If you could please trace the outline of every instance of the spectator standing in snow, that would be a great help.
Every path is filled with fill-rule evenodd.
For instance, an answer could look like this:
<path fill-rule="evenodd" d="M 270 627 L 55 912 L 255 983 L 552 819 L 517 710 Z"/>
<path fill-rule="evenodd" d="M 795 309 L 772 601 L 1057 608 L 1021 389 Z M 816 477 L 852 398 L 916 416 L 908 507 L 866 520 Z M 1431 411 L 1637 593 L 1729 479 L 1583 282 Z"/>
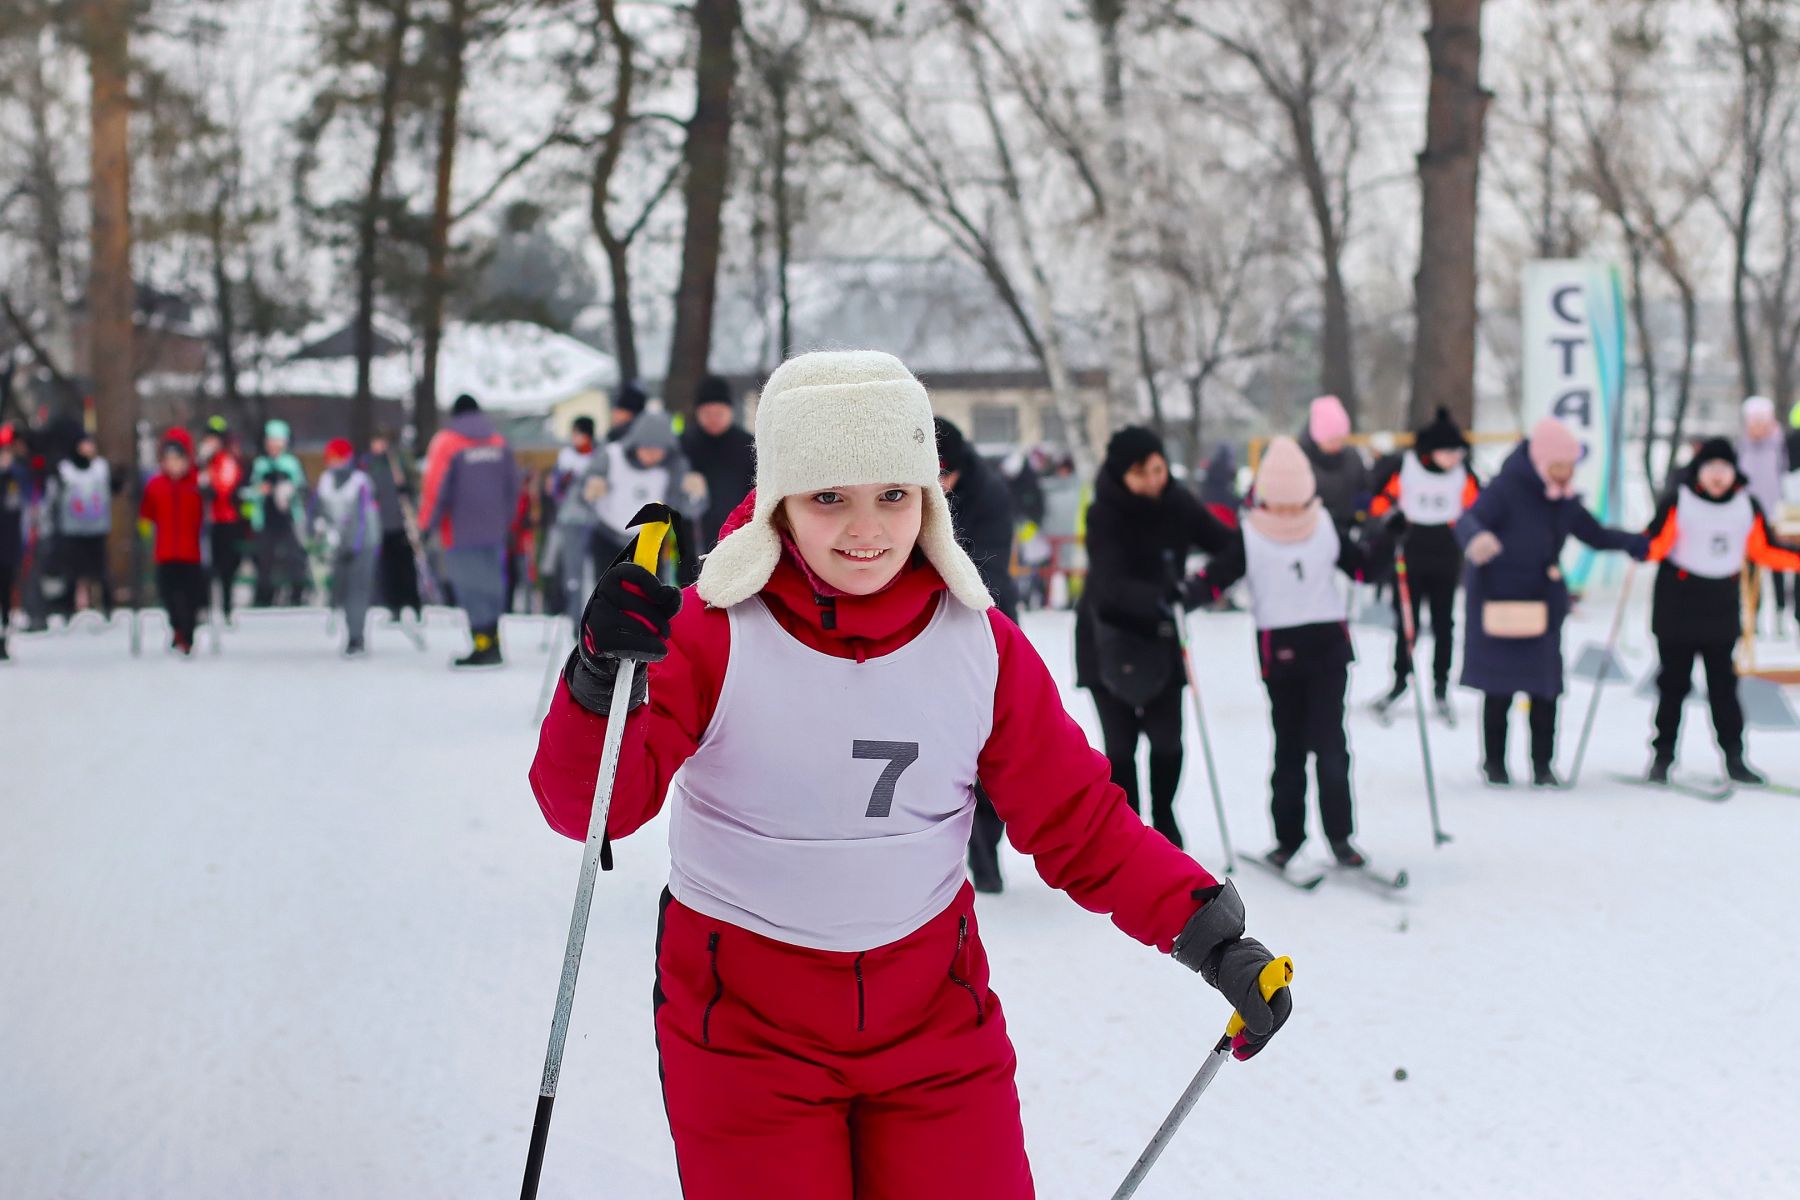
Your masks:
<path fill-rule="evenodd" d="M 522 479 L 512 449 L 471 396 L 461 395 L 453 403 L 451 421 L 434 436 L 427 450 L 422 489 L 421 527 L 440 532 L 446 572 L 457 601 L 468 617 L 473 643 L 471 652 L 453 665 L 464 668 L 499 666 L 504 661 L 498 639 L 499 620 L 505 604 L 506 555 Z"/>
<path fill-rule="evenodd" d="M 1508 716 L 1515 693 L 1530 697 L 1531 760 L 1535 787 L 1561 787 L 1554 770 L 1557 706 L 1565 683 L 1560 633 L 1569 608 L 1569 594 L 1558 563 L 1565 541 L 1572 535 L 1597 550 L 1625 551 L 1642 561 L 1650 543 L 1643 535 L 1603 527 L 1583 505 L 1571 482 L 1582 451 L 1578 438 L 1564 423 L 1549 416 L 1540 420 L 1453 529 L 1467 559 L 1464 580 L 1466 598 L 1463 685 L 1484 693 L 1483 726 L 1484 774 L 1490 786 L 1510 786 L 1506 754 Z"/>
<path fill-rule="evenodd" d="M 9 659 L 7 641 L 11 620 L 15 587 L 26 544 L 26 521 L 31 489 L 29 474 L 20 459 L 18 439 L 12 425 L 0 425 L 0 662 Z"/>
<path fill-rule="evenodd" d="M 609 444 L 621 441 L 628 435 L 632 426 L 647 407 L 648 397 L 636 383 L 628 382 L 621 385 L 612 399 L 609 411 L 609 429 L 606 440 Z"/>
<path fill-rule="evenodd" d="M 1289 1015 L 1287 991 L 1265 1003 L 1255 981 L 1272 956 L 1244 934 L 1244 906 L 1233 889 L 1130 817 L 1029 641 L 993 608 L 973 564 L 956 544 L 931 439 L 932 413 L 923 387 L 890 355 L 865 352 L 803 355 L 776 369 L 761 397 L 757 485 L 685 596 L 630 562 L 611 567 L 597 588 L 542 731 L 529 782 L 555 830 L 585 839 L 607 721 L 629 722 L 606 828 L 615 848 L 669 802 L 671 873 L 659 920 L 654 1022 L 664 1098 L 686 1200 L 765 1197 L 1024 1200 L 1033 1194 L 1010 1041 L 961 863 L 978 773 L 1045 881 L 1201 973 L 1247 1020 L 1235 1054 L 1254 1055 Z M 618 656 L 649 661 L 647 685 L 622 712 L 610 711 Z"/>
<path fill-rule="evenodd" d="M 1773 401 L 1761 396 L 1751 396 L 1742 405 L 1742 433 L 1736 445 L 1737 468 L 1746 490 L 1765 515 L 1771 519 L 1780 516 L 1784 479 L 1791 467 L 1785 438 L 1777 420 Z M 1788 570 L 1771 570 L 1775 632 L 1780 632 L 1788 605 L 1790 582 L 1800 589 L 1800 577 L 1790 580 Z M 1795 596 L 1795 612 L 1800 615 L 1800 593 Z"/>
<path fill-rule="evenodd" d="M 1360 519 L 1370 498 L 1369 473 L 1359 450 L 1347 442 L 1352 428 L 1350 418 L 1341 401 L 1335 395 L 1317 397 L 1310 405 L 1308 425 L 1299 443 L 1310 462 L 1320 498 L 1341 535 Z"/>
<path fill-rule="evenodd" d="M 307 483 L 303 466 L 290 449 L 290 428 L 285 421 L 271 420 L 265 424 L 264 451 L 252 464 L 249 486 L 253 527 L 256 533 L 254 605 L 302 604 L 310 574 L 307 553 L 301 539 L 305 524 L 304 505 Z"/>
<path fill-rule="evenodd" d="M 704 478 L 708 502 L 697 520 L 696 553 L 705 554 L 718 541 L 720 528 L 753 487 L 756 467 L 753 436 L 738 422 L 735 401 L 728 381 L 711 374 L 701 381 L 695 401 L 692 423 L 681 433 L 680 446 L 691 469 Z"/>
<path fill-rule="evenodd" d="M 242 560 L 244 522 L 240 495 L 245 481 L 244 465 L 232 446 L 228 426 L 222 417 L 213 417 L 199 443 L 199 482 L 207 508 L 211 577 L 216 582 L 221 619 L 231 623 L 234 585 Z"/>
<path fill-rule="evenodd" d="M 561 611 L 577 624 L 591 586 L 587 578 L 592 537 L 599 518 L 582 490 L 595 453 L 596 425 L 592 417 L 580 416 L 572 422 L 570 442 L 559 450 L 556 462 L 545 482 L 545 492 L 554 514 L 550 533 L 554 554 L 554 567 L 562 589 L 563 602 Z"/>
<path fill-rule="evenodd" d="M 154 527 L 153 554 L 158 592 L 171 623 L 172 649 L 184 656 L 191 654 L 198 616 L 206 607 L 207 582 L 202 562 L 201 538 L 204 521 L 204 501 L 193 470 L 193 441 L 185 429 L 177 427 L 165 434 L 159 453 L 159 473 L 146 484 L 138 518 Z"/>
<path fill-rule="evenodd" d="M 67 620 L 73 617 L 81 584 L 85 581 L 93 585 L 88 607 L 99 607 L 107 621 L 112 619 L 113 599 L 108 560 L 108 543 L 112 525 L 112 498 L 117 490 L 108 461 L 99 456 L 94 436 L 83 431 L 72 453 L 57 466 L 57 513 L 66 583 L 60 606 Z"/>
<path fill-rule="evenodd" d="M 1086 529 L 1088 571 L 1076 621 L 1076 683 L 1092 692 L 1114 781 L 1134 810 L 1141 813 L 1136 756 L 1139 738 L 1149 741 L 1150 823 L 1176 846 L 1183 844 L 1174 809 L 1184 760 L 1182 696 L 1186 683 L 1175 614 L 1185 595 L 1181 578 L 1190 552 L 1225 553 L 1233 544 L 1232 532 L 1218 523 L 1192 493 L 1172 482 L 1162 440 L 1149 428 L 1131 426 L 1113 434 L 1096 479 Z"/>
<path fill-rule="evenodd" d="M 1071 604 L 1077 592 L 1077 582 L 1086 567 L 1085 553 L 1080 536 L 1086 485 L 1076 472 L 1073 458 L 1064 451 L 1055 453 L 1052 467 L 1039 478 L 1039 489 L 1043 497 L 1044 511 L 1040 532 L 1049 545 L 1050 555 L 1043 579 L 1043 603 L 1047 606 L 1054 602 L 1053 581 L 1059 574 L 1064 578 L 1066 598 Z"/>
<path fill-rule="evenodd" d="M 347 639 L 344 651 L 346 657 L 358 657 L 366 653 L 366 618 L 373 594 L 376 565 L 380 550 L 380 515 L 373 484 L 368 474 L 355 463 L 354 450 L 348 439 L 334 439 L 325 447 L 325 466 L 315 490 L 316 509 L 326 542 L 331 547 L 333 606 L 343 608 L 346 620 Z"/>
<path fill-rule="evenodd" d="M 372 437 L 365 470 L 371 482 L 380 520 L 381 540 L 378 558 L 379 597 L 395 622 L 400 622 L 403 610 L 412 609 L 416 621 L 423 621 L 418 563 L 407 525 L 409 504 L 414 493 L 413 483 L 400 456 L 394 451 L 395 439 L 390 431 Z"/>
<path fill-rule="evenodd" d="M 934 419 L 940 481 L 950 509 L 956 543 L 972 561 L 997 610 L 1014 623 L 1018 620 L 1017 593 L 1010 571 L 1014 528 L 1011 496 L 1004 480 L 968 443 L 958 427 L 944 417 Z M 999 893 L 1004 885 L 998 868 L 998 849 L 1005 828 L 985 790 L 977 783 L 975 812 L 968 849 L 971 876 L 977 892 Z"/>

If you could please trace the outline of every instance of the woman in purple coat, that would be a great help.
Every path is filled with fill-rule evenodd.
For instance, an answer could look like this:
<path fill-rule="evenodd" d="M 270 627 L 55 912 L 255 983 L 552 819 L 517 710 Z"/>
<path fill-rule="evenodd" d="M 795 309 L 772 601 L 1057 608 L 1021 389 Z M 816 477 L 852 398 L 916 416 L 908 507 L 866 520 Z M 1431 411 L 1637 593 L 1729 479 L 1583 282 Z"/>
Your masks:
<path fill-rule="evenodd" d="M 1483 774 L 1492 786 L 1511 785 L 1506 763 L 1507 718 L 1515 693 L 1531 697 L 1530 716 L 1533 786 L 1560 787 L 1553 769 L 1557 704 L 1564 687 L 1560 631 L 1569 608 L 1568 591 L 1557 562 L 1570 534 L 1595 549 L 1627 551 L 1640 561 L 1648 554 L 1648 539 L 1643 535 L 1604 527 L 1586 509 L 1571 485 L 1582 446 L 1564 423 L 1546 416 L 1508 457 L 1495 479 L 1453 528 L 1465 551 L 1466 637 L 1462 684 L 1485 693 Z"/>

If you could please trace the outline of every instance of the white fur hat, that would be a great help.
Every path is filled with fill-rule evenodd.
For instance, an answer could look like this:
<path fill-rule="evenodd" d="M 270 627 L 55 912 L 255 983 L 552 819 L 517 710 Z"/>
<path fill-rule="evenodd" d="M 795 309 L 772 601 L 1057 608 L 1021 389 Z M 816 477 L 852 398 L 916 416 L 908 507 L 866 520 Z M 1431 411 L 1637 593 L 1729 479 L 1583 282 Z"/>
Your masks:
<path fill-rule="evenodd" d="M 783 546 L 772 517 L 784 497 L 832 488 L 888 483 L 921 487 L 923 511 L 918 545 L 960 602 L 980 612 L 993 603 L 972 561 L 956 542 L 947 501 L 938 479 L 939 465 L 931 407 L 924 388 L 896 357 L 879 351 L 807 352 L 780 365 L 760 392 L 755 421 L 757 467 L 755 507 L 751 519 L 723 539 L 704 559 L 697 586 L 701 599 L 714 607 L 727 608 L 750 598 L 764 587 L 778 565 Z"/>

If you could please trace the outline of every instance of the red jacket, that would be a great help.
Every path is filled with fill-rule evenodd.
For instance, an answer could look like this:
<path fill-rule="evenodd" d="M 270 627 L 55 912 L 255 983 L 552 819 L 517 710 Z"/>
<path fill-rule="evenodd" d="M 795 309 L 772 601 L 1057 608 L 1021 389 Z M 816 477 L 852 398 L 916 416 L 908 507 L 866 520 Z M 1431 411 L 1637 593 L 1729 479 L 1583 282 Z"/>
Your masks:
<path fill-rule="evenodd" d="M 154 559 L 156 563 L 201 563 L 201 532 L 204 520 L 204 503 L 194 472 L 190 471 L 178 479 L 160 472 L 146 484 L 138 517 L 155 526 Z"/>
<path fill-rule="evenodd" d="M 1022 631 L 996 610 L 988 611 L 1000 658 L 992 732 L 978 759 L 978 775 L 1017 848 L 1033 857 L 1042 877 L 1091 911 L 1109 914 L 1122 931 L 1165 952 L 1199 905 L 1193 893 L 1217 881 L 1202 867 L 1140 821 L 1111 780 L 1109 764 L 1065 711 L 1056 683 Z M 669 656 L 649 669 L 650 700 L 628 719 L 608 826 L 609 838 L 623 838 L 658 814 L 674 774 L 699 745 L 718 702 L 730 649 L 728 613 L 705 605 L 691 587 L 673 624 Z M 892 652 L 911 641 L 929 622 L 944 584 L 934 569 L 923 563 L 907 568 L 890 587 L 875 596 L 835 598 L 835 628 L 822 627 L 823 605 L 798 565 L 786 555 L 761 595 L 787 633 L 815 650 L 860 661 Z M 578 705 L 563 685 L 545 719 L 529 780 L 549 825 L 569 837 L 585 840 L 606 722 Z"/>
<path fill-rule="evenodd" d="M 232 524 L 242 520 L 239 492 L 246 479 L 243 465 L 236 455 L 227 450 L 219 450 L 203 468 L 209 519 L 216 524 Z"/>

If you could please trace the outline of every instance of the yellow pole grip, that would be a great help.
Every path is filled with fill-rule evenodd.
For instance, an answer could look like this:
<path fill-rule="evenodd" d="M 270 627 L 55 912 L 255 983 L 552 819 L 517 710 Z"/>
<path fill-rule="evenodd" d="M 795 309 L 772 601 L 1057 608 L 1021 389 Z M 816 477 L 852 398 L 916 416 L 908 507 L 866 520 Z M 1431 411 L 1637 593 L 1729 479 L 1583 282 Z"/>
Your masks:
<path fill-rule="evenodd" d="M 633 554 L 635 564 L 654 573 L 659 563 L 662 545 L 671 528 L 670 522 L 664 521 L 653 521 L 640 526 Z"/>
<path fill-rule="evenodd" d="M 1266 964 L 1258 978 L 1259 989 L 1265 1002 L 1270 1001 L 1276 992 L 1290 985 L 1293 974 L 1293 964 L 1291 958 L 1282 956 Z M 1246 1027 L 1240 1014 L 1234 1011 L 1227 1026 L 1226 1037 L 1233 1038 Z"/>

